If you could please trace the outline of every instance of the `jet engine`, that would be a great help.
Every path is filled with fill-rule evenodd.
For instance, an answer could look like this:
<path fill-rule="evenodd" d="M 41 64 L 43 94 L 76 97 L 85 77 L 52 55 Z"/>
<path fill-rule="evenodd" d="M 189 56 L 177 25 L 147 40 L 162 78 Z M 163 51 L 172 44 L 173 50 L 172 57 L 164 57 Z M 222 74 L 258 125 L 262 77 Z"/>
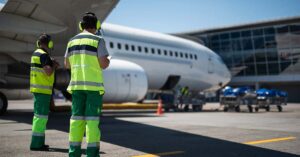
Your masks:
<path fill-rule="evenodd" d="M 104 80 L 104 85 L 106 92 L 104 96 L 104 102 L 108 103 L 131 102 L 136 102 L 142 99 L 145 95 L 148 89 L 148 82 L 146 74 L 142 67 L 134 63 L 122 60 L 112 59 L 110 65 L 107 69 L 103 70 Z M 56 72 L 56 81 L 55 88 L 63 91 L 67 88 L 70 78 L 70 72 L 61 69 Z"/>

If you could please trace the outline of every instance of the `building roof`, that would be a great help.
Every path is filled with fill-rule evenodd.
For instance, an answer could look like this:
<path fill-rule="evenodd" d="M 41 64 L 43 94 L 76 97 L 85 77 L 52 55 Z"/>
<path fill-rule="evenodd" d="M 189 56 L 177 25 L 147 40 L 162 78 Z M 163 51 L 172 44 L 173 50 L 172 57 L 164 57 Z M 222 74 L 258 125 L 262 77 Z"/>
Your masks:
<path fill-rule="evenodd" d="M 260 21 L 252 23 L 241 24 L 237 25 L 226 26 L 213 28 L 207 29 L 198 30 L 187 32 L 180 33 L 176 33 L 177 35 L 181 35 L 183 34 L 187 35 L 202 34 L 214 33 L 228 31 L 240 29 L 244 29 L 254 27 L 262 27 L 267 26 L 280 25 L 293 23 L 300 22 L 300 16 L 296 16 L 292 17 L 282 18 L 277 19 Z"/>

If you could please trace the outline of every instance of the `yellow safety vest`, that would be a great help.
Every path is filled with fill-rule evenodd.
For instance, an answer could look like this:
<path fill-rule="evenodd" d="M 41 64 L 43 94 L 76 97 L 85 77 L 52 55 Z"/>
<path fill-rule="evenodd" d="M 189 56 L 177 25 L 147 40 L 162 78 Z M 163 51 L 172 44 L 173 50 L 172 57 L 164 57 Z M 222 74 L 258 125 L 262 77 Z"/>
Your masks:
<path fill-rule="evenodd" d="M 187 96 L 189 92 L 187 88 L 186 89 L 185 87 L 181 89 L 181 94 L 185 96 Z"/>
<path fill-rule="evenodd" d="M 99 37 L 90 33 L 80 33 L 71 39 L 68 44 L 67 49 L 67 57 L 69 61 L 71 70 L 71 79 L 67 90 L 71 93 L 74 90 L 100 91 L 100 94 L 104 94 L 105 89 L 104 88 L 102 70 L 99 63 L 98 58 L 97 51 L 99 43 L 101 37 Z"/>
<path fill-rule="evenodd" d="M 44 71 L 40 61 L 40 57 L 42 54 L 46 54 L 46 52 L 45 51 L 41 49 L 37 49 L 33 54 L 31 58 L 31 62 L 30 81 L 30 92 L 35 93 L 49 94 L 50 95 L 52 94 L 54 79 L 54 71 L 49 77 Z"/>

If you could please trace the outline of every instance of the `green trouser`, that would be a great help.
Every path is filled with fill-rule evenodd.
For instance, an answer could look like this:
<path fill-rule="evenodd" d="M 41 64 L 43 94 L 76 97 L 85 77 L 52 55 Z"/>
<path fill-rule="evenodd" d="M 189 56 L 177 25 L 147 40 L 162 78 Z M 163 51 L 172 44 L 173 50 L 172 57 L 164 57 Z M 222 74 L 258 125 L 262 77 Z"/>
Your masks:
<path fill-rule="evenodd" d="M 45 143 L 45 134 L 46 126 L 48 119 L 49 108 L 51 97 L 52 96 L 47 94 L 33 93 L 34 97 L 34 114 L 32 128 L 32 138 L 30 148 L 41 148 Z"/>
<path fill-rule="evenodd" d="M 100 128 L 99 130 L 100 113 L 102 108 L 102 95 L 100 95 L 99 91 L 95 91 L 74 90 L 72 93 L 72 115 L 70 121 L 70 126 L 69 143 L 70 141 L 69 157 L 81 157 L 81 143 L 84 135 L 85 129 L 86 131 L 87 152 L 87 157 L 99 157 Z"/>

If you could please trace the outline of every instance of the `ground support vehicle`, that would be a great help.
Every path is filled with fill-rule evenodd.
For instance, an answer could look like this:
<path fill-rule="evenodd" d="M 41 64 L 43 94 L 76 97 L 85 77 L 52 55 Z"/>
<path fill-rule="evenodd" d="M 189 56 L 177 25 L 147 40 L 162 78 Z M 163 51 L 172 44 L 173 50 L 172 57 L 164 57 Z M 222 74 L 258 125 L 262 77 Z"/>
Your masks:
<path fill-rule="evenodd" d="M 255 91 L 248 87 L 241 87 L 237 88 L 225 87 L 222 91 L 220 95 L 220 105 L 223 106 L 224 113 L 231 109 L 233 109 L 237 112 L 241 112 L 240 111 L 241 106 L 246 105 L 248 108 L 249 112 L 253 112 L 253 105 L 257 104 L 256 103 L 256 96 Z"/>
<path fill-rule="evenodd" d="M 258 109 L 264 108 L 266 111 L 270 111 L 270 107 L 272 106 L 276 106 L 279 112 L 282 112 L 283 108 L 282 109 L 282 105 L 287 105 L 287 92 L 273 89 L 270 90 L 268 89 L 263 88 L 256 91 L 257 97 L 257 103 L 255 107 L 255 111 L 257 112 L 260 110 Z"/>
<path fill-rule="evenodd" d="M 191 94 L 184 96 L 174 93 L 161 93 L 160 96 L 165 111 L 167 112 L 171 109 L 175 111 L 184 111 L 186 112 L 190 110 L 195 111 L 202 111 L 203 107 L 203 106 L 205 103 L 205 99 L 203 95 L 197 94 Z"/>

